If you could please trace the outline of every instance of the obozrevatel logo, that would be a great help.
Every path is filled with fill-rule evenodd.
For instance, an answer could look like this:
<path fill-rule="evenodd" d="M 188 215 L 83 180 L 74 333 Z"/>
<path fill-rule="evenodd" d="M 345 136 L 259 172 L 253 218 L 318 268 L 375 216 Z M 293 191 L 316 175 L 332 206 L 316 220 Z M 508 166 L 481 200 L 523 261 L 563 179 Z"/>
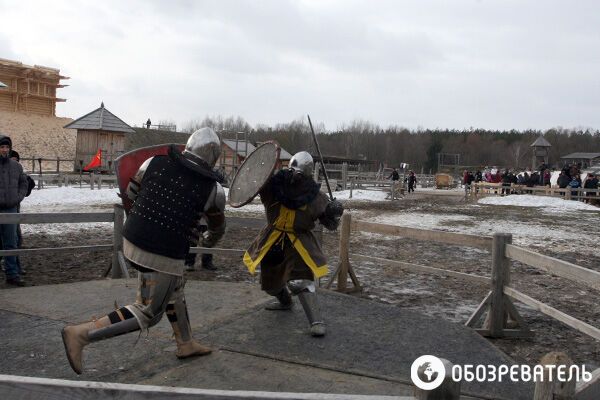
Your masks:
<path fill-rule="evenodd" d="M 432 390 L 440 386 L 443 381 L 446 374 L 445 367 L 440 359 L 431 355 L 424 355 L 417 358 L 413 363 L 411 367 L 411 378 L 415 386 L 423 390 Z M 422 380 L 420 373 L 425 376 Z"/>

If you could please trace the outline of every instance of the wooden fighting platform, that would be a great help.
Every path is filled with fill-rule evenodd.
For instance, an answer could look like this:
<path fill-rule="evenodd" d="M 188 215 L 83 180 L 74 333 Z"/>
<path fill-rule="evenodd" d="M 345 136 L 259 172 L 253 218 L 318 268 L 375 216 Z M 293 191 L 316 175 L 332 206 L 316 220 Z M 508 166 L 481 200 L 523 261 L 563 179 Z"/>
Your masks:
<path fill-rule="evenodd" d="M 293 392 L 297 398 L 311 398 L 298 393 L 324 393 L 373 396 L 412 396 L 414 388 L 410 380 L 410 366 L 421 355 L 430 354 L 445 358 L 456 364 L 512 364 L 511 360 L 470 328 L 392 306 L 327 291 L 320 292 L 321 305 L 328 324 L 328 335 L 322 339 L 309 336 L 307 322 L 300 305 L 296 303 L 292 312 L 272 312 L 263 309 L 264 303 L 271 299 L 256 286 L 240 283 L 187 281 L 186 296 L 195 337 L 215 350 L 210 356 L 178 361 L 174 354 L 175 343 L 166 317 L 148 332 L 130 334 L 91 344 L 84 352 L 84 373 L 79 377 L 71 370 L 65 356 L 59 330 L 67 323 L 75 323 L 104 315 L 115 307 L 129 304 L 135 297 L 136 279 L 118 279 L 0 290 L 0 349 L 0 374 L 74 381 L 90 381 L 106 383 L 100 390 L 114 394 L 109 383 L 134 384 L 196 389 L 197 397 L 204 391 L 224 391 Z M 461 392 L 464 399 L 531 399 L 534 385 L 519 383 L 463 383 Z M 37 386 L 24 377 L 20 384 L 0 379 L 0 399 L 29 387 L 49 393 L 66 389 L 63 384 Z M 80 384 L 77 390 L 93 389 L 90 385 Z M 251 398 L 245 397 L 215 397 L 200 398 Z M 252 398 L 275 398 L 258 396 Z"/>

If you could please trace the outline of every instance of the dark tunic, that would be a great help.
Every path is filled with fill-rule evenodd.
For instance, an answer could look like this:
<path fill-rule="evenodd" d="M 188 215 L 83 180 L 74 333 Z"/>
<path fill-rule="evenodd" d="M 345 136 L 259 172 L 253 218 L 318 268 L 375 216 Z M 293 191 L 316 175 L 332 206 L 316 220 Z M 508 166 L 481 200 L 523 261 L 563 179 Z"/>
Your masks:
<path fill-rule="evenodd" d="M 260 193 L 261 200 L 265 208 L 268 223 L 249 247 L 244 256 L 244 262 L 250 272 L 254 274 L 257 266 L 261 264 L 261 285 L 263 290 L 275 290 L 284 286 L 287 281 L 294 279 L 312 279 L 326 275 L 328 271 L 325 257 L 319 244 L 312 231 L 315 226 L 315 220 L 326 218 L 325 211 L 329 201 L 326 195 L 320 192 L 314 181 L 307 179 L 296 185 L 288 183 L 289 171 L 283 170 L 271 178 Z"/>

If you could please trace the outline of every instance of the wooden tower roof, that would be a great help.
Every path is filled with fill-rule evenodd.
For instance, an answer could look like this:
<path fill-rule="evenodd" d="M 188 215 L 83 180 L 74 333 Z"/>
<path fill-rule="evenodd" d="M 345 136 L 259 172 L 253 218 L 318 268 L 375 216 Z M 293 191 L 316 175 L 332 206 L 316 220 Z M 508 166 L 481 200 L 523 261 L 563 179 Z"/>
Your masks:
<path fill-rule="evenodd" d="M 553 146 L 542 136 L 539 136 L 530 146 L 531 147 L 549 147 Z"/>
<path fill-rule="evenodd" d="M 135 130 L 104 107 L 102 102 L 101 106 L 97 109 L 85 115 L 63 127 L 65 128 L 87 130 L 98 130 L 129 133 L 135 133 Z"/>

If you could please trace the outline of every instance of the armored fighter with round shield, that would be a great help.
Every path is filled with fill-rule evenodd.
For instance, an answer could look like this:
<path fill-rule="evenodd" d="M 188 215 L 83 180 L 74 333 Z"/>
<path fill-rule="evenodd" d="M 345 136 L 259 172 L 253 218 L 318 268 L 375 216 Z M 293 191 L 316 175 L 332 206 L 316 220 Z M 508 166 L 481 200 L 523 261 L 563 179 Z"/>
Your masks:
<path fill-rule="evenodd" d="M 320 187 L 313 179 L 313 158 L 307 151 L 301 151 L 292 157 L 288 168 L 279 171 L 268 179 L 259 192 L 261 200 L 265 208 L 268 223 L 249 247 L 244 256 L 244 263 L 252 274 L 260 264 L 261 273 L 261 288 L 277 299 L 265 306 L 269 310 L 290 310 L 292 306 L 292 295 L 297 295 L 310 324 L 310 333 L 314 336 L 323 336 L 326 332 L 326 326 L 318 305 L 314 280 L 326 274 L 328 270 L 325 257 L 319 243 L 312 232 L 316 219 L 329 230 L 336 230 L 343 211 L 342 205 L 336 200 L 330 201 L 328 197 L 320 191 Z"/>
<path fill-rule="evenodd" d="M 74 371 L 81 375 L 83 348 L 90 343 L 135 331 L 145 330 L 159 322 L 165 312 L 172 326 L 177 346 L 176 357 L 181 358 L 209 354 L 211 349 L 196 342 L 193 338 L 184 295 L 184 261 L 189 249 L 189 238 L 198 234 L 198 223 L 203 216 L 209 228 L 201 236 L 201 246 L 211 247 L 221 238 L 225 230 L 225 195 L 212 168 L 220 155 L 220 140 L 211 128 L 201 128 L 191 135 L 183 151 L 172 145 L 166 155 L 158 155 L 148 158 L 139 168 L 126 187 L 127 204 L 132 204 L 123 229 L 123 254 L 138 271 L 138 289 L 135 303 L 119 308 L 96 320 L 78 325 L 67 326 L 61 331 L 68 360 Z"/>

